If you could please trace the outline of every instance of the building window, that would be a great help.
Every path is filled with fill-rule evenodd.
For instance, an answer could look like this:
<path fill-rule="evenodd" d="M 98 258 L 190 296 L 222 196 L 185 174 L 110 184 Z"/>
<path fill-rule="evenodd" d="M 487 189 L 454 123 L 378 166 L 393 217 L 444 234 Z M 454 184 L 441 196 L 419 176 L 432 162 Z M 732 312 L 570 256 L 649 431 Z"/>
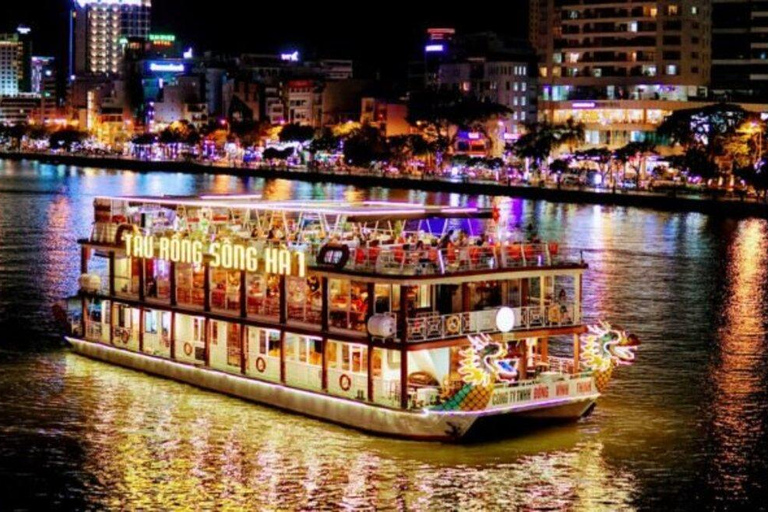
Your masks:
<path fill-rule="evenodd" d="M 666 66 L 666 74 L 671 76 L 678 75 L 678 66 L 673 64 L 671 64 Z"/>
<path fill-rule="evenodd" d="M 678 15 L 679 10 L 678 5 L 674 4 L 670 4 L 667 8 L 667 15 L 671 16 L 675 16 Z"/>

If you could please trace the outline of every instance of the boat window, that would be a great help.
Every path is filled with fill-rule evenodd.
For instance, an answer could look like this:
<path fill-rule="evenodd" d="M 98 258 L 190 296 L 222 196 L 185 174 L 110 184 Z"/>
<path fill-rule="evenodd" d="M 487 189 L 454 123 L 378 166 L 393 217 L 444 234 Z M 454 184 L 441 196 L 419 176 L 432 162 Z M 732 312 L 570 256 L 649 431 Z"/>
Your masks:
<path fill-rule="evenodd" d="M 470 303 L 473 311 L 477 311 L 502 306 L 502 296 L 501 285 L 499 281 L 482 281 L 484 282 L 472 283 L 469 284 L 470 294 Z"/>
<path fill-rule="evenodd" d="M 400 286 L 398 285 L 393 286 L 388 284 L 375 284 L 375 313 L 385 313 L 399 311 L 400 301 Z"/>
<path fill-rule="evenodd" d="M 117 319 L 119 327 L 131 328 L 131 307 L 121 304 L 117 304 Z"/>
<path fill-rule="evenodd" d="M 157 259 L 145 260 L 145 298 L 166 300 L 170 299 L 170 262 Z"/>
<path fill-rule="evenodd" d="M 327 364 L 328 368 L 349 372 L 367 374 L 367 358 L 368 356 L 367 347 L 360 345 L 333 341 L 329 340 L 327 351 Z"/>
<path fill-rule="evenodd" d="M 373 386 L 373 399 L 375 403 L 391 407 L 399 407 L 401 397 L 400 378 L 401 352 L 394 350 L 375 348 L 373 350 L 371 364 L 371 374 Z"/>
<path fill-rule="evenodd" d="M 280 299 L 280 280 L 278 276 L 274 275 L 266 276 L 259 274 L 248 273 L 246 277 L 247 281 L 247 310 L 249 315 L 256 315 L 274 317 L 279 317 Z"/>
<path fill-rule="evenodd" d="M 192 264 L 180 263 L 176 265 L 176 298 L 179 305 L 201 307 L 204 305 L 204 268 L 201 266 L 196 267 Z"/>
<path fill-rule="evenodd" d="M 213 309 L 221 310 L 231 312 L 239 312 L 240 308 L 240 277 L 241 273 L 238 271 L 230 271 L 219 268 L 212 268 L 210 271 L 210 295 L 210 304 Z"/>
<path fill-rule="evenodd" d="M 322 365 L 322 353 L 321 349 L 322 341 L 320 338 L 299 335 L 290 333 L 286 333 L 285 338 L 285 360 L 295 361 L 318 366 Z"/>
<path fill-rule="evenodd" d="M 520 279 L 512 279 L 507 282 L 506 287 L 506 293 L 505 304 L 511 307 L 517 307 L 521 306 L 521 298 Z"/>
<path fill-rule="evenodd" d="M 128 295 L 138 295 L 139 281 L 140 263 L 138 259 L 126 257 L 115 257 L 115 290 L 117 294 Z"/>
<path fill-rule="evenodd" d="M 528 280 L 528 292 L 527 297 L 524 297 L 526 304 L 538 304 L 541 299 L 541 278 L 537 277 L 533 277 Z"/>
<path fill-rule="evenodd" d="M 157 311 L 147 310 L 145 313 L 144 324 L 145 322 L 145 332 L 151 334 L 158 334 L 157 315 Z"/>
<path fill-rule="evenodd" d="M 431 285 L 418 285 L 416 286 L 410 286 L 404 287 L 407 298 L 407 302 L 409 306 L 409 309 L 424 310 L 431 310 L 431 306 L 432 302 L 431 297 Z"/>
<path fill-rule="evenodd" d="M 275 357 L 279 357 L 280 353 L 280 332 L 275 330 L 261 329 L 259 335 L 259 354 L 263 355 L 267 355 Z"/>
<path fill-rule="evenodd" d="M 329 321 L 331 326 L 344 329 L 350 329 L 364 331 L 368 312 L 368 288 L 366 283 L 339 279 L 329 279 Z"/>
<path fill-rule="evenodd" d="M 306 278 L 290 277 L 286 280 L 288 319 L 298 321 L 316 324 L 321 324 L 322 308 L 322 291 L 320 282 L 320 278 L 316 275 L 310 275 Z"/>
<path fill-rule="evenodd" d="M 375 313 L 379 314 L 382 313 L 386 313 L 391 311 L 391 286 L 387 285 L 381 285 L 377 284 L 375 287 Z"/>

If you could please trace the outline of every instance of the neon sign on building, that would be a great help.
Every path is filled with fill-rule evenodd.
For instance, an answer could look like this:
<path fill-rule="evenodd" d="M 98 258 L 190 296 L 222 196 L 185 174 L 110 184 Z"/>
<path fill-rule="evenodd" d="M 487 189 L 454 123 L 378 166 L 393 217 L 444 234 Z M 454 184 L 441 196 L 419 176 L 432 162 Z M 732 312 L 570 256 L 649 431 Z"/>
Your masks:
<path fill-rule="evenodd" d="M 186 68 L 184 64 L 180 63 L 167 63 L 151 62 L 149 66 L 150 71 L 155 72 L 164 72 L 181 73 L 185 72 Z"/>

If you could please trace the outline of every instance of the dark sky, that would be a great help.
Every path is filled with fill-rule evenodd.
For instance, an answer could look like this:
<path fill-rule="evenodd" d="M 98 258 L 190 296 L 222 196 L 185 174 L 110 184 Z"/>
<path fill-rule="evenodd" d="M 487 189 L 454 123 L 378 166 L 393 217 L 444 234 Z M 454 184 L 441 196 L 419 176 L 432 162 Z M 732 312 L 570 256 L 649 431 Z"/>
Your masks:
<path fill-rule="evenodd" d="M 425 28 L 429 26 L 453 26 L 462 31 L 492 30 L 512 36 L 524 37 L 527 23 L 527 0 L 509 0 L 503 4 L 405 1 L 311 2 L 283 1 L 260 2 L 245 0 L 153 0 L 153 30 L 173 32 L 196 48 L 229 51 L 272 51 L 297 47 L 307 50 L 315 48 L 324 56 L 353 58 L 364 73 L 379 69 L 387 76 L 403 74 L 408 58 L 416 52 Z M 21 22 L 30 25 L 35 33 L 35 54 L 55 54 L 63 59 L 67 43 L 67 9 L 70 0 L 0 0 L 0 30 L 9 31 Z"/>

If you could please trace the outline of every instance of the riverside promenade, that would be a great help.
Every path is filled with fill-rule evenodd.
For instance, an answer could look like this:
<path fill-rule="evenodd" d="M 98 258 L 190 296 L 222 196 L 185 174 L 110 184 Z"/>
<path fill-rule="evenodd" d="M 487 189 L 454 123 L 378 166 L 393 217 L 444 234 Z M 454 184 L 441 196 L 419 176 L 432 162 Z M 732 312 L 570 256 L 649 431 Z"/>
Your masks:
<path fill-rule="evenodd" d="M 133 158 L 14 152 L 0 152 L 0 159 L 21 161 L 26 160 L 49 164 L 136 171 L 141 172 L 204 173 L 292 180 L 319 183 L 335 183 L 369 188 L 373 187 L 467 194 L 516 197 L 566 203 L 577 203 L 640 207 L 668 211 L 690 211 L 740 217 L 752 216 L 768 218 L 768 204 L 760 200 L 729 195 L 715 197 L 711 194 L 678 193 L 674 191 L 654 192 L 619 189 L 615 191 L 584 186 L 536 186 L 521 184 L 510 184 L 487 180 L 453 178 L 445 177 L 390 176 L 366 170 L 344 171 L 322 170 L 309 170 L 303 167 L 238 166 L 190 161 L 168 160 L 138 160 Z"/>

